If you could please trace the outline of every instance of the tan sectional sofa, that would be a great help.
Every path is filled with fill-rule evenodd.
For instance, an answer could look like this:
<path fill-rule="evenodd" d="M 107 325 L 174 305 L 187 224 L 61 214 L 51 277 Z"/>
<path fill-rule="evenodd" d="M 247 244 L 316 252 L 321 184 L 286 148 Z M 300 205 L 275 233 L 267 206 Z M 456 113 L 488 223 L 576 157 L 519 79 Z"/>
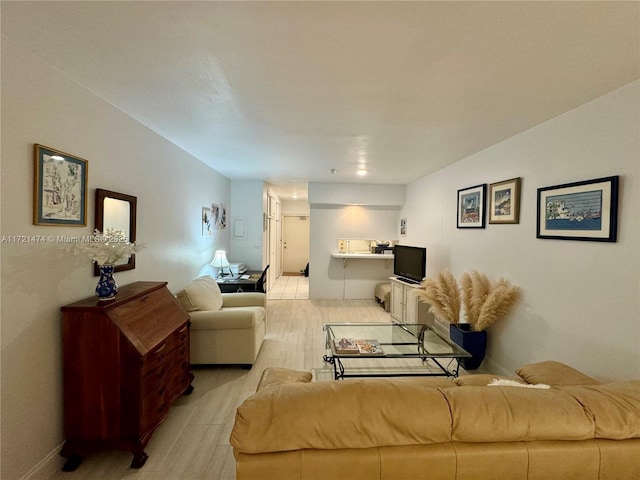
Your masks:
<path fill-rule="evenodd" d="M 372 379 L 311 382 L 309 373 L 280 369 L 266 369 L 257 391 L 238 408 L 231 439 L 236 460 L 237 480 L 298 479 L 398 480 L 415 479 L 442 480 L 636 480 L 640 478 L 640 380 L 602 384 L 570 367 L 556 362 L 543 362 L 523 367 L 517 371 L 522 388 L 511 386 L 487 386 L 497 376 L 487 375 L 470 375 L 451 380 L 441 378 L 403 379 Z M 546 383 L 551 388 L 528 388 L 530 384 Z"/>
<path fill-rule="evenodd" d="M 209 276 L 203 276 L 195 280 L 177 293 L 177 299 L 190 315 L 191 320 L 190 343 L 190 361 L 192 365 L 215 364 L 239 364 L 248 366 L 254 364 L 266 333 L 266 294 L 257 292 L 235 293 L 222 293 L 215 280 Z"/>

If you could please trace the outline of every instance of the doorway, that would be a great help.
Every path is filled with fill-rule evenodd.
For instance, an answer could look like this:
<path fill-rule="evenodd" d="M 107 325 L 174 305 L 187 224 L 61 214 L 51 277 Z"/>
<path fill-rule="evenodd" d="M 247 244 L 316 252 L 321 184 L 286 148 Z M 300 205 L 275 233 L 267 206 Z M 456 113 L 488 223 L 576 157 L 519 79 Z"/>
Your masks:
<path fill-rule="evenodd" d="M 283 275 L 300 275 L 305 269 L 309 261 L 309 215 L 303 215 L 289 216 L 285 215 L 283 225 Z"/>

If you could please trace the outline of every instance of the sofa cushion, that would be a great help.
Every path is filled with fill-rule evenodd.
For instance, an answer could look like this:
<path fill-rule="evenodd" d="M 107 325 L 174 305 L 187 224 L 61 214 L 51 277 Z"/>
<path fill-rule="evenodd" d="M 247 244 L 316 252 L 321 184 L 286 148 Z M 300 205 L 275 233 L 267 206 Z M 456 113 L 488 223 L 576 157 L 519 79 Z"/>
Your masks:
<path fill-rule="evenodd" d="M 192 331 L 197 330 L 222 330 L 245 329 L 252 329 L 264 322 L 265 316 L 265 309 L 262 307 L 236 307 L 234 308 L 224 308 L 220 310 L 198 311 L 190 312 L 190 315 L 192 323 L 191 327 Z"/>
<path fill-rule="evenodd" d="M 222 294 L 223 304 L 222 308 L 255 306 L 266 307 L 266 294 L 259 292 L 243 292 L 241 293 L 235 292 L 233 293 L 226 293 Z"/>
<path fill-rule="evenodd" d="M 600 383 L 596 380 L 569 366 L 559 362 L 553 361 L 545 361 L 526 365 L 516 370 L 516 374 L 528 383 L 535 384 L 543 383 L 553 386 L 565 386 L 572 385 L 576 386 L 583 385 L 595 385 Z"/>
<path fill-rule="evenodd" d="M 551 440 L 586 440 L 594 437 L 594 421 L 574 397 L 558 389 L 543 390 L 539 389 L 500 387 L 470 387 L 440 389 L 448 402 L 453 420 L 452 440 L 464 442 L 501 442 Z"/>
<path fill-rule="evenodd" d="M 247 399 L 237 410 L 235 424 L 230 440 L 236 450 L 246 453 L 258 453 L 307 449 L 323 449 L 366 448 L 389 445 L 414 445 L 450 442 L 451 418 L 448 405 L 439 390 L 435 388 L 418 386 L 410 382 L 391 379 L 367 379 L 363 380 L 333 381 L 289 384 L 274 388 L 263 389 Z"/>
<path fill-rule="evenodd" d="M 222 294 L 216 281 L 211 276 L 203 276 L 194 280 L 181 291 L 177 295 L 178 300 L 181 304 L 188 312 L 199 311 L 213 311 L 220 310 L 223 304 Z"/>
<path fill-rule="evenodd" d="M 561 390 L 573 396 L 593 419 L 595 423 L 595 438 L 617 439 L 640 438 L 640 380 L 635 381 L 619 382 L 597 385 L 573 387 L 561 387 Z"/>

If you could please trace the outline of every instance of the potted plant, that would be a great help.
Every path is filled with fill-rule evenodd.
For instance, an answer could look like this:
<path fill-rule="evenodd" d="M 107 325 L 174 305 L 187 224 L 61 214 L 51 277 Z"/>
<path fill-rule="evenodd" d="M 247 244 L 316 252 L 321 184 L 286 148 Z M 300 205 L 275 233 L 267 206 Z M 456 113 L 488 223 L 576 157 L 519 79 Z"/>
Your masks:
<path fill-rule="evenodd" d="M 426 278 L 416 292 L 420 300 L 430 304 L 430 309 L 436 317 L 450 323 L 450 339 L 471 354 L 471 358 L 462 359 L 460 363 L 463 368 L 467 370 L 478 369 L 483 360 L 486 352 L 487 336 L 486 328 L 493 324 L 499 318 L 505 315 L 520 298 L 521 290 L 516 286 L 511 286 L 507 280 L 502 277 L 493 283 L 483 274 L 474 271 L 470 273 L 464 273 L 461 278 L 461 289 L 451 273 L 445 270 L 441 272 L 434 278 Z M 464 307 L 466 323 L 460 323 L 460 308 L 461 302 Z"/>

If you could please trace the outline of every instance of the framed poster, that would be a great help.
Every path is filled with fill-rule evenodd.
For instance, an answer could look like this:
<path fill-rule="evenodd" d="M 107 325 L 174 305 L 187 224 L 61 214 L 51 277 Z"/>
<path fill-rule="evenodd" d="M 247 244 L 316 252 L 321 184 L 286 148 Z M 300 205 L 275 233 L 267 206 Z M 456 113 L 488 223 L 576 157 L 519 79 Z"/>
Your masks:
<path fill-rule="evenodd" d="M 519 224 L 520 198 L 520 177 L 491 184 L 489 188 L 489 224 Z"/>
<path fill-rule="evenodd" d="M 51 148 L 35 144 L 34 153 L 34 200 L 33 221 L 34 225 L 48 225 L 87 226 L 87 189 L 88 161 Z"/>
<path fill-rule="evenodd" d="M 482 184 L 475 186 L 459 190 L 458 189 L 457 208 L 457 228 L 485 228 L 485 206 L 486 184 Z"/>
<path fill-rule="evenodd" d="M 617 212 L 619 176 L 607 177 L 541 188 L 537 189 L 537 238 L 550 239 L 615 242 L 617 235 Z"/>

